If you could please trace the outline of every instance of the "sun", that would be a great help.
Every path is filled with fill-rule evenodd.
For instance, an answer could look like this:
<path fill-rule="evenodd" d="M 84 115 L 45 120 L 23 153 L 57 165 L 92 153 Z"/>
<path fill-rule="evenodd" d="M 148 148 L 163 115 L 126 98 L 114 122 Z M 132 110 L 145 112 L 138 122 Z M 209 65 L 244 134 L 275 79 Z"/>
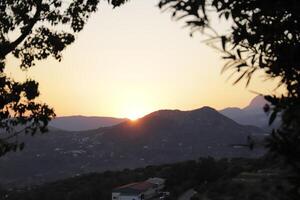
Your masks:
<path fill-rule="evenodd" d="M 123 116 L 126 118 L 131 119 L 129 120 L 134 121 L 138 120 L 138 119 L 143 117 L 149 113 L 150 113 L 150 109 L 145 106 L 138 106 L 138 104 L 134 105 L 136 106 L 127 106 L 126 109 L 123 109 Z"/>
<path fill-rule="evenodd" d="M 131 112 L 127 113 L 126 117 L 132 121 L 136 121 L 137 120 L 145 115 L 146 114 L 141 111 L 132 111 L 134 110 L 130 111 Z"/>
<path fill-rule="evenodd" d="M 144 94 L 144 91 L 137 91 L 133 90 L 122 94 L 119 99 L 120 101 L 117 107 L 118 111 L 118 115 L 131 120 L 131 121 L 135 121 L 139 119 L 152 112 L 153 110 L 153 104 L 151 100 L 151 98 L 149 98 L 147 94 Z"/>

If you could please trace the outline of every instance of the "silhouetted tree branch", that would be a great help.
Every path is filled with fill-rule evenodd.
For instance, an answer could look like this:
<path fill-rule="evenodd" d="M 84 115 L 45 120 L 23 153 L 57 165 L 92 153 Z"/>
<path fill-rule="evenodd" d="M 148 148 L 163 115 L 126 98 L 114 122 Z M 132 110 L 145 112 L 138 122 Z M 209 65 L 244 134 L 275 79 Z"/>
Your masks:
<path fill-rule="evenodd" d="M 36 23 L 39 19 L 42 7 L 42 1 L 40 0 L 34 3 L 36 3 L 36 9 L 35 14 L 31 20 L 29 22 L 27 26 L 23 27 L 23 30 L 19 37 L 14 41 L 10 43 L 7 43 L 2 46 L 0 46 L 0 58 L 3 59 L 4 59 L 6 55 L 13 51 L 27 36 L 31 33 L 32 29 Z"/>
<path fill-rule="evenodd" d="M 11 54 L 16 58 L 20 60 L 20 68 L 24 70 L 35 65 L 36 61 L 46 59 L 51 56 L 60 61 L 62 57 L 62 51 L 75 40 L 75 34 L 81 31 L 92 13 L 96 11 L 100 0 L 28 0 L 24 1 L 18 0 L 1 0 L 0 3 L 0 97 L 0 156 L 10 151 L 24 148 L 24 143 L 18 141 L 17 137 L 21 134 L 29 134 L 33 135 L 39 132 L 46 132 L 48 123 L 55 116 L 54 110 L 45 104 L 36 102 L 39 95 L 38 83 L 29 79 L 24 82 L 18 82 L 6 76 L 4 72 L 7 56 Z M 115 7 L 119 6 L 127 1 L 116 0 L 108 1 Z"/>
<path fill-rule="evenodd" d="M 217 37 L 220 42 L 220 48 L 224 54 L 223 58 L 229 61 L 223 68 L 223 71 L 231 69 L 240 75 L 234 82 L 235 84 L 246 78 L 246 86 L 250 83 L 253 74 L 259 70 L 263 70 L 268 78 L 276 78 L 280 79 L 279 86 L 284 86 L 288 91 L 281 96 L 267 95 L 264 97 L 271 105 L 264 108 L 270 117 L 269 123 L 272 124 L 279 113 L 282 123 L 280 129 L 274 130 L 268 141 L 267 147 L 271 152 L 285 160 L 288 166 L 292 168 L 294 173 L 295 193 L 299 198 L 300 178 L 300 89 L 299 83 L 300 79 L 300 58 L 299 54 L 300 50 L 300 2 L 296 0 L 187 0 L 160 0 L 159 5 L 161 9 L 171 11 L 173 17 L 179 19 L 186 19 L 186 24 L 190 27 L 192 32 L 197 31 L 205 32 L 211 28 L 211 22 L 214 14 L 218 14 L 219 18 L 227 20 L 231 22 L 231 30 L 226 34 L 212 35 L 210 42 L 214 43 Z"/>

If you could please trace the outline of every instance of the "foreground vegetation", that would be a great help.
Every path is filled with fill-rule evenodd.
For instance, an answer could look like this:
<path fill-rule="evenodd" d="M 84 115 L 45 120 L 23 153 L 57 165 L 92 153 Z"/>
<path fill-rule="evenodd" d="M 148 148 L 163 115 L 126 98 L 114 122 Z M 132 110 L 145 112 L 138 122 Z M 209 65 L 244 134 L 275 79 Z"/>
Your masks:
<path fill-rule="evenodd" d="M 251 174 L 259 174 L 262 169 L 268 169 L 272 168 L 269 160 L 265 158 L 261 159 L 248 159 L 244 158 L 224 159 L 216 160 L 212 158 L 201 158 L 196 161 L 189 161 L 171 164 L 167 164 L 158 166 L 149 166 L 144 168 L 132 169 L 125 169 L 121 171 L 108 171 L 101 173 L 93 173 L 75 177 L 60 181 L 45 184 L 41 186 L 30 187 L 19 189 L 10 189 L 10 191 L 2 191 L 0 195 L 0 199 L 15 200 L 68 200 L 107 200 L 111 199 L 111 191 L 114 187 L 136 181 L 144 180 L 150 177 L 161 177 L 166 179 L 166 190 L 171 192 L 170 199 L 175 199 L 186 190 L 190 188 L 196 188 L 200 194 L 204 194 L 211 199 L 216 199 L 224 195 L 228 196 L 232 193 L 239 194 L 240 199 L 248 195 L 247 190 L 240 190 L 241 187 L 229 183 L 238 178 L 246 173 Z M 196 199 L 200 198 L 199 195 L 194 197 Z"/>

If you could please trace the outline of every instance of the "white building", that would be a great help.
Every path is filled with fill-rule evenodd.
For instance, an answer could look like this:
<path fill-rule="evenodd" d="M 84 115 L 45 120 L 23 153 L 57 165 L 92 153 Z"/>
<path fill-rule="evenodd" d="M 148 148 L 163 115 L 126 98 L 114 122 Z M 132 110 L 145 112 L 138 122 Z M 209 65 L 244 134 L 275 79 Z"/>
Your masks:
<path fill-rule="evenodd" d="M 159 195 L 159 192 L 163 189 L 165 180 L 160 178 L 151 178 L 147 180 L 142 182 L 140 182 L 132 183 L 115 188 L 112 192 L 112 200 L 149 200 L 154 197 Z"/>
<path fill-rule="evenodd" d="M 149 178 L 146 182 L 152 183 L 156 185 L 156 189 L 160 191 L 164 188 L 165 184 L 165 179 L 160 178 L 156 177 L 152 178 Z"/>

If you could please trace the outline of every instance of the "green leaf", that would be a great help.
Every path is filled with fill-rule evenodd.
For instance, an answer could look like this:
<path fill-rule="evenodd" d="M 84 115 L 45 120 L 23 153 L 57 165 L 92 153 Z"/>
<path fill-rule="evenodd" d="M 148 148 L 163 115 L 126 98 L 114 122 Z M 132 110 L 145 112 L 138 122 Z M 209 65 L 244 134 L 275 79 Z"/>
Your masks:
<path fill-rule="evenodd" d="M 237 49 L 237 53 L 240 60 L 241 58 L 241 53 L 240 49 Z"/>
<path fill-rule="evenodd" d="M 235 85 L 237 83 L 246 75 L 247 71 L 245 71 L 233 84 Z"/>
<path fill-rule="evenodd" d="M 229 12 L 225 12 L 224 14 L 226 19 L 228 19 L 230 14 Z"/>
<path fill-rule="evenodd" d="M 277 113 L 276 111 L 273 111 L 269 119 L 269 125 L 271 125 L 274 121 L 276 119 Z"/>
<path fill-rule="evenodd" d="M 227 39 L 225 36 L 221 36 L 222 48 L 225 52 L 226 49 L 226 45 Z"/>

